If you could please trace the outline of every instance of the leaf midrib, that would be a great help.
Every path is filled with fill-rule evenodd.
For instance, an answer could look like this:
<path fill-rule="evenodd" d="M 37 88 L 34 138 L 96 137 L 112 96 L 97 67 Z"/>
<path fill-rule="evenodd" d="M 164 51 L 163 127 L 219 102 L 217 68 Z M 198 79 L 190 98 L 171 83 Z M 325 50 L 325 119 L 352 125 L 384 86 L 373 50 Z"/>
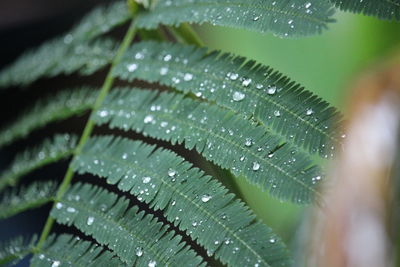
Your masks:
<path fill-rule="evenodd" d="M 152 177 L 158 177 L 161 182 L 169 188 L 172 192 L 176 192 L 190 203 L 197 207 L 197 208 L 207 216 L 207 218 L 211 218 L 212 220 L 220 225 L 237 240 L 241 243 L 254 255 L 268 266 L 270 266 L 263 258 L 263 257 L 254 250 L 242 239 L 232 230 L 226 225 L 222 223 L 218 220 L 214 214 L 210 213 L 196 202 L 191 199 L 190 197 L 179 190 L 179 187 L 174 187 L 169 183 L 164 180 L 157 172 L 152 172 L 147 169 L 143 168 L 138 164 L 128 164 L 108 156 L 104 153 L 97 157 L 94 155 L 97 158 L 102 158 L 118 164 L 125 166 L 129 169 L 131 168 L 131 165 L 136 167 L 136 168 L 141 170 L 143 173 L 148 174 Z M 148 155 L 147 158 L 151 158 Z M 86 154 L 90 155 L 89 153 Z"/>

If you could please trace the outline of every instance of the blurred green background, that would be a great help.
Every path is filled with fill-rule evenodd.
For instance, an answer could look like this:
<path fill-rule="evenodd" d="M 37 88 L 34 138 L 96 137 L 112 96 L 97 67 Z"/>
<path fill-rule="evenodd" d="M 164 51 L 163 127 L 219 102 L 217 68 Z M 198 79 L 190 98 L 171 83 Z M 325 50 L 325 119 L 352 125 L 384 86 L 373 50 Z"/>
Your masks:
<path fill-rule="evenodd" d="M 358 75 L 381 60 L 389 56 L 400 45 L 400 23 L 381 21 L 377 19 L 348 13 L 338 12 L 335 16 L 337 22 L 330 25 L 321 35 L 299 39 L 281 39 L 270 34 L 264 35 L 248 31 L 203 25 L 198 30 L 207 46 L 213 49 L 218 49 L 254 59 L 283 73 L 343 111 L 346 94 L 351 83 Z M 288 242 L 292 242 L 301 220 L 304 208 L 286 203 L 282 203 L 269 197 L 268 193 L 260 191 L 257 187 L 250 185 L 241 178 L 238 185 L 246 201 L 258 215 L 262 219 Z"/>

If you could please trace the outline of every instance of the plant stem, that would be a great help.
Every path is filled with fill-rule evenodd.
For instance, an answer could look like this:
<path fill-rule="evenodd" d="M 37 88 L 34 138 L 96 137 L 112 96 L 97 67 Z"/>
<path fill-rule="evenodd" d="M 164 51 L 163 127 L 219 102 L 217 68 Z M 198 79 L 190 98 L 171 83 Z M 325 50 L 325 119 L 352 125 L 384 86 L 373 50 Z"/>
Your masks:
<path fill-rule="evenodd" d="M 135 20 L 133 19 L 129 28 L 121 44 L 115 57 L 112 62 L 111 67 L 108 73 L 101 89 L 93 107 L 91 112 L 91 116 L 99 109 L 110 90 L 113 84 L 115 78 L 113 74 L 114 67 L 119 64 L 125 52 L 134 39 L 137 30 L 136 27 Z M 89 117 L 82 134 L 79 142 L 75 150 L 74 154 L 74 158 L 81 153 L 84 146 L 88 140 L 93 131 L 95 124 L 95 122 Z M 69 187 L 74 175 L 74 171 L 70 165 L 67 171 L 61 184 L 58 189 L 53 206 L 61 199 Z M 50 216 L 49 216 L 42 231 L 40 238 L 33 252 L 36 253 L 41 249 L 51 230 L 54 223 L 54 219 Z"/>
<path fill-rule="evenodd" d="M 178 28 L 173 27 L 170 28 L 173 34 L 179 39 L 181 39 L 179 41 L 194 45 L 201 47 L 205 46 L 204 42 L 201 39 L 188 23 L 182 23 Z"/>

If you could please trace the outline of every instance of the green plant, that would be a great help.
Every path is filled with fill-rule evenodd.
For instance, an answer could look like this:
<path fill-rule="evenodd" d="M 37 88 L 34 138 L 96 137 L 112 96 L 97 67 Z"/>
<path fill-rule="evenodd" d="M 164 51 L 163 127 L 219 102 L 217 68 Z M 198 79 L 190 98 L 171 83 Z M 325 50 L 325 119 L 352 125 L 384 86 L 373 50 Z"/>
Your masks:
<path fill-rule="evenodd" d="M 3 193 L 0 204 L 2 219 L 50 202 L 54 205 L 40 236 L 25 240 L 19 237 L 0 245 L 0 263 L 8 265 L 32 253 L 31 266 L 54 266 L 74 265 L 108 266 L 123 265 L 154 266 L 207 265 L 202 255 L 231 266 L 290 266 L 291 258 L 284 243 L 271 229 L 259 221 L 246 205 L 223 185 L 184 159 L 160 144 L 150 145 L 142 141 L 119 137 L 118 130 L 107 136 L 94 136 L 95 126 L 105 125 L 182 146 L 189 150 L 195 150 L 211 164 L 225 170 L 222 182 L 233 185 L 235 177 L 242 177 L 283 201 L 305 204 L 317 201 L 322 197 L 317 188 L 325 174 L 318 158 L 330 158 L 340 149 L 344 135 L 341 125 L 342 115 L 324 101 L 269 67 L 230 54 L 208 50 L 187 23 L 209 23 L 271 33 L 285 37 L 320 33 L 331 22 L 334 8 L 328 1 L 291 1 L 223 0 L 219 1 L 197 0 L 158 1 L 144 2 L 145 9 L 132 0 L 127 3 L 118 1 L 109 6 L 96 9 L 67 34 L 48 42 L 24 55 L 0 74 L 0 86 L 27 86 L 39 79 L 74 73 L 84 76 L 90 75 L 110 65 L 101 88 L 84 87 L 68 89 L 40 101 L 0 132 L 0 146 L 5 146 L 50 123 L 86 113 L 91 114 L 80 136 L 69 134 L 56 135 L 34 148 L 17 155 L 11 166 L 0 175 L 0 189 Z M 390 19 L 399 17 L 398 2 L 358 1 L 331 1 L 341 8 Z M 72 160 L 62 182 L 35 182 L 19 188 L 19 182 L 27 173 L 68 157 Z M 90 240 L 83 241 L 66 234 L 50 234 L 54 222 L 75 227 Z M 114 192 L 98 184 L 74 183 L 74 175 L 86 173 L 105 179 Z M 129 27 L 121 43 L 106 34 L 112 30 L 127 23 Z M 113 87 L 116 78 L 130 83 L 126 88 Z M 132 196 L 146 208 L 140 208 L 129 200 Z M 138 79 L 152 84 L 139 89 Z M 165 42 L 171 35 L 176 42 Z M 148 89 L 155 86 L 163 91 Z"/>

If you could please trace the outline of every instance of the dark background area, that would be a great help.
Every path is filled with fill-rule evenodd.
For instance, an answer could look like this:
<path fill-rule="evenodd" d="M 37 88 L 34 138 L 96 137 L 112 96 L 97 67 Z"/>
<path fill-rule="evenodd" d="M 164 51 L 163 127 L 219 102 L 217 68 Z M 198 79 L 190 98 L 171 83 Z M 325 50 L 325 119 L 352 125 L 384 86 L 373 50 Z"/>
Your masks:
<path fill-rule="evenodd" d="M 56 37 L 69 29 L 87 12 L 100 3 L 111 1 L 88 0 L 84 1 L 74 0 L 65 1 L 57 0 L 0 0 L 0 7 L 0 69 L 4 68 L 29 48 L 37 46 L 46 40 Z M 80 82 L 78 77 L 59 77 L 54 79 L 39 81 L 29 87 L 29 90 L 18 88 L 12 88 L 0 89 L 0 129 L 19 114 L 37 98 L 54 90 L 61 89 L 66 85 Z M 29 236 L 33 233 L 40 233 L 50 209 L 50 204 L 42 208 L 23 213 L 6 220 L 0 221 L 0 242 L 18 235 Z M 57 132 L 65 132 L 83 127 L 85 117 L 70 119 L 65 123 L 54 123 L 42 130 L 37 131 L 29 138 L 21 140 L 0 150 L 0 171 L 12 160 L 16 152 L 40 142 L 45 137 Z M 23 179 L 23 183 L 31 183 L 33 179 L 46 180 L 57 178 L 61 180 L 67 168 L 67 162 L 64 161 L 34 172 Z M 72 231 L 64 227 L 57 225 L 55 231 Z M 28 259 L 19 263 L 18 266 L 28 266 Z"/>

